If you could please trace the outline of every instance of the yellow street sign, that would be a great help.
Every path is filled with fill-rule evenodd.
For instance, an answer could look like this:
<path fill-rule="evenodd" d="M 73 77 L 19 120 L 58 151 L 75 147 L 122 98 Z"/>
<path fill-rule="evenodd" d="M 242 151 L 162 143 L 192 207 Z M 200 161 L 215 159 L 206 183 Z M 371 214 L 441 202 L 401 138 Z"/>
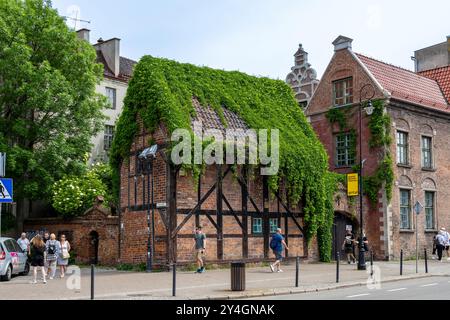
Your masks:
<path fill-rule="evenodd" d="M 347 177 L 347 188 L 348 196 L 358 196 L 359 194 L 359 178 L 358 174 L 348 174 Z"/>

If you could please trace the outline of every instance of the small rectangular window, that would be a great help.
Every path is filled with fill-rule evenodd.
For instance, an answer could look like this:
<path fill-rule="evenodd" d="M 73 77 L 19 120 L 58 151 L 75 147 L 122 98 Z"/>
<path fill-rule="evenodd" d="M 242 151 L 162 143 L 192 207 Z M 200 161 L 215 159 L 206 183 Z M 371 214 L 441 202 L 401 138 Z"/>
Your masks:
<path fill-rule="evenodd" d="M 252 229 L 254 234 L 262 234 L 263 230 L 262 225 L 263 219 L 261 218 L 253 218 L 252 220 L 253 224 Z"/>
<path fill-rule="evenodd" d="M 411 207 L 410 190 L 400 190 L 400 228 L 403 229 L 408 230 L 406 229 L 411 229 Z"/>
<path fill-rule="evenodd" d="M 408 133 L 399 131 L 397 133 L 397 163 L 400 164 L 407 165 L 409 164 L 408 149 L 409 151 L 408 138 Z"/>
<path fill-rule="evenodd" d="M 106 96 L 108 99 L 110 103 L 110 108 L 115 110 L 116 108 L 116 89 L 108 87 L 106 87 Z"/>
<path fill-rule="evenodd" d="M 112 143 L 114 136 L 114 126 L 107 125 L 105 126 L 104 137 L 104 149 L 105 151 L 109 151 L 111 149 Z"/>
<path fill-rule="evenodd" d="M 435 229 L 435 217 L 434 202 L 435 194 L 436 193 L 427 191 L 426 193 L 425 191 L 425 211 L 426 225 L 426 229 L 431 230 Z"/>
<path fill-rule="evenodd" d="M 353 80 L 351 77 L 346 79 L 338 80 L 333 82 L 333 96 L 334 106 L 341 106 L 353 103 Z"/>
<path fill-rule="evenodd" d="M 352 144 L 352 138 L 350 134 L 346 133 L 336 135 L 336 166 L 339 167 L 353 166 L 355 163 L 355 153 L 354 149 L 355 147 L 353 142 Z"/>
<path fill-rule="evenodd" d="M 276 233 L 278 228 L 279 228 L 278 221 L 280 221 L 276 218 L 274 218 L 269 220 L 270 226 L 270 233 L 272 234 Z"/>
<path fill-rule="evenodd" d="M 432 137 L 422 136 L 422 164 L 423 168 L 431 169 L 433 165 L 432 164 Z"/>

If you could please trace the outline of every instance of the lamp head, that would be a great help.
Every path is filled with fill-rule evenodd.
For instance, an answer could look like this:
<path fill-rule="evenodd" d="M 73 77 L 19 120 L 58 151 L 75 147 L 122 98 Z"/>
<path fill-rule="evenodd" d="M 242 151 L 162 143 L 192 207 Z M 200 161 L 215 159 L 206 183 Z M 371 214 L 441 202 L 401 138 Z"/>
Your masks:
<path fill-rule="evenodd" d="M 374 111 L 374 107 L 372 102 L 370 99 L 367 106 L 365 109 L 365 110 L 367 114 L 367 115 L 371 116 L 372 115 Z"/>

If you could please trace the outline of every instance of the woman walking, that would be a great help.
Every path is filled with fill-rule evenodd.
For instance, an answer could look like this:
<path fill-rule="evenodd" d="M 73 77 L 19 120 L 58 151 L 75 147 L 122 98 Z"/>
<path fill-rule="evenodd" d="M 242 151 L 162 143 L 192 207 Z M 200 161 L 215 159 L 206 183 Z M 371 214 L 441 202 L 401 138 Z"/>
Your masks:
<path fill-rule="evenodd" d="M 46 282 L 46 274 L 44 266 L 44 259 L 45 245 L 40 235 L 37 235 L 32 239 L 31 244 L 29 249 L 29 253 L 31 258 L 31 266 L 33 267 L 33 271 L 34 279 L 32 283 L 35 284 L 37 283 L 37 271 L 38 267 L 41 268 L 42 275 L 44 285 Z"/>
<path fill-rule="evenodd" d="M 66 270 L 69 262 L 70 254 L 71 247 L 70 249 L 70 243 L 66 240 L 66 236 L 65 235 L 61 235 L 60 240 L 58 243 L 58 254 L 57 263 L 60 268 L 61 278 L 64 278 Z"/>
<path fill-rule="evenodd" d="M 46 272 L 50 275 L 49 279 L 52 280 L 54 279 L 56 271 L 56 267 L 58 258 L 58 242 L 56 239 L 56 235 L 51 233 L 49 241 L 48 239 L 45 246 L 46 258 Z"/>

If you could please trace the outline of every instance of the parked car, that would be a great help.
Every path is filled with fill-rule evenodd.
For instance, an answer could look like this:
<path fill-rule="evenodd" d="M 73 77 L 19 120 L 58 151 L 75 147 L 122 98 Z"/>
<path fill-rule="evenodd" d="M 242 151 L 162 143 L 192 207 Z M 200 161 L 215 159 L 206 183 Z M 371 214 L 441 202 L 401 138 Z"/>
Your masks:
<path fill-rule="evenodd" d="M 21 248 L 15 239 L 7 238 L 0 238 L 0 280 L 5 281 L 10 281 L 13 275 L 28 275 L 30 270 L 30 266 L 28 262 L 28 256 L 27 252 L 23 252 Z"/>

